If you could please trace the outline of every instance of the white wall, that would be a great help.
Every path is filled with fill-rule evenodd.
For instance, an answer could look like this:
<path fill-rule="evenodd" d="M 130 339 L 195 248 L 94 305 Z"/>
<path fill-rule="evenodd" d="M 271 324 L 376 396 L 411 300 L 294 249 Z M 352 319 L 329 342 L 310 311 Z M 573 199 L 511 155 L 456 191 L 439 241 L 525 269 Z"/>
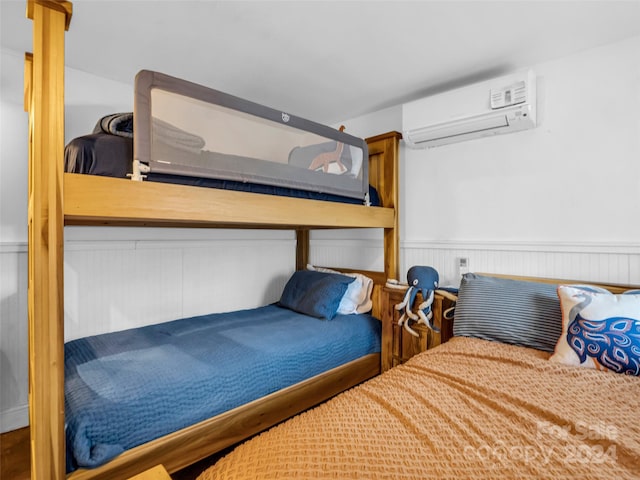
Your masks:
<path fill-rule="evenodd" d="M 594 49 L 554 61 L 532 66 L 538 76 L 539 126 L 532 130 L 423 150 L 404 150 L 403 252 L 408 262 L 430 261 L 439 263 L 438 268 L 450 282 L 456 281 L 455 258 L 462 255 L 469 258 L 471 270 L 543 275 L 623 282 L 640 283 L 640 116 L 640 36 L 628 40 Z"/>
<path fill-rule="evenodd" d="M 28 378 L 27 347 L 28 343 L 26 294 L 27 288 L 26 234 L 27 158 L 27 116 L 23 108 L 23 55 L 1 49 L 0 54 L 1 73 L 0 84 L 0 290 L 0 431 L 5 431 L 24 424 L 27 413 Z"/>
<path fill-rule="evenodd" d="M 586 242 L 638 242 L 640 235 L 640 213 L 640 118 L 637 113 L 640 103 L 640 36 L 627 41 L 592 50 L 556 61 L 533 66 L 539 78 L 540 127 L 532 130 L 419 151 L 406 151 L 405 162 L 413 174 L 407 177 L 407 191 L 417 192 L 422 189 L 426 205 L 441 205 L 432 215 L 429 223 L 415 222 L 407 225 L 406 238 L 414 240 L 448 240 Z M 404 213 L 410 218 L 417 218 L 421 208 L 417 202 L 411 202 Z"/>
<path fill-rule="evenodd" d="M 2 67 L 0 71 L 0 220 L 0 239 L 3 243 L 24 241 L 26 237 L 26 219 L 27 171 L 26 164 L 28 153 L 28 146 L 26 142 L 28 118 L 23 106 L 23 71 L 24 54 L 20 55 L 14 52 L 0 49 L 0 60 Z"/>
<path fill-rule="evenodd" d="M 400 183 L 401 273 L 413 265 L 432 265 L 440 272 L 441 284 L 457 285 L 459 279 L 458 258 L 468 258 L 470 271 L 503 273 L 608 282 L 640 284 L 640 179 L 640 55 L 640 36 L 537 65 L 531 65 L 538 76 L 539 126 L 533 130 L 471 141 L 425 150 L 411 150 L 401 145 Z M 402 130 L 401 105 L 373 114 L 343 122 L 354 135 L 367 136 L 390 130 Z M 356 239 L 363 233 L 354 232 Z"/>

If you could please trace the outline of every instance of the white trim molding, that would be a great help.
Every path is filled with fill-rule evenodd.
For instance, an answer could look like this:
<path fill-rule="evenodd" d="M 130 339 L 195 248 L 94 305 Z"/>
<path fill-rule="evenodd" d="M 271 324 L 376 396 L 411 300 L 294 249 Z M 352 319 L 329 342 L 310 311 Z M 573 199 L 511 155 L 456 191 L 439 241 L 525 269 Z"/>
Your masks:
<path fill-rule="evenodd" d="M 418 241 L 406 241 L 401 243 L 401 248 L 408 249 L 444 249 L 449 250 L 453 249 L 464 250 L 517 251 L 588 253 L 613 253 L 640 254 L 640 243 L 622 242 L 562 242 L 540 241 L 492 241 L 470 240 L 420 240 Z"/>
<path fill-rule="evenodd" d="M 28 247 L 27 242 L 0 242 L 0 254 L 17 253 L 25 253 L 28 251 Z"/>

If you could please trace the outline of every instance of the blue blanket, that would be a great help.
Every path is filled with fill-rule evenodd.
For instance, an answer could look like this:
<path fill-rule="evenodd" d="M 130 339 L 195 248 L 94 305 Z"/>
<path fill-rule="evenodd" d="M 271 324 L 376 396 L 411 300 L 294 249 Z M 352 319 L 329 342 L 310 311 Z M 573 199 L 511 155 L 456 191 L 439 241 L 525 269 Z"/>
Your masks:
<path fill-rule="evenodd" d="M 140 328 L 74 340 L 65 344 L 65 396 L 67 452 L 67 472 L 80 467 L 95 468 L 128 449 L 256 399 L 368 354 L 380 351 L 380 322 L 369 315 L 338 316 L 331 321 L 312 318 L 275 305 L 255 309 L 194 317 Z"/>

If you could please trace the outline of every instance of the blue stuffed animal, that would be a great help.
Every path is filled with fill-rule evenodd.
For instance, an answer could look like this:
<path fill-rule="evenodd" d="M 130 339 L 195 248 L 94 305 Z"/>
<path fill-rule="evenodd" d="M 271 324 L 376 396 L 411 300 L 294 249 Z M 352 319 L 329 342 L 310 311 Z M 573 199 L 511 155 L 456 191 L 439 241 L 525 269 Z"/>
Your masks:
<path fill-rule="evenodd" d="M 407 277 L 409 287 L 402 302 L 394 307 L 399 311 L 404 310 L 397 324 L 403 327 L 411 334 L 417 337 L 420 335 L 410 327 L 410 322 L 414 321 L 418 323 L 422 323 L 435 332 L 441 331 L 430 323 L 433 316 L 432 307 L 435 291 L 438 287 L 439 279 L 439 274 L 434 268 L 427 266 L 413 266 L 408 270 Z M 418 292 L 421 292 L 423 301 L 418 307 L 417 312 L 412 312 L 412 307 Z"/>

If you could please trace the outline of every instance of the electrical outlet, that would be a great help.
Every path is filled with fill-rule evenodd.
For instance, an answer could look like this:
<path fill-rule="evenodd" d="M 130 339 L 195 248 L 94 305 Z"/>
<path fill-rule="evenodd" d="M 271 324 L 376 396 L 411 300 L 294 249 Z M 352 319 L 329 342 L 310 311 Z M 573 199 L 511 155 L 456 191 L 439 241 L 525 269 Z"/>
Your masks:
<path fill-rule="evenodd" d="M 469 259 L 465 257 L 460 257 L 462 258 L 458 258 L 458 267 L 460 276 L 461 276 L 469 272 Z"/>

